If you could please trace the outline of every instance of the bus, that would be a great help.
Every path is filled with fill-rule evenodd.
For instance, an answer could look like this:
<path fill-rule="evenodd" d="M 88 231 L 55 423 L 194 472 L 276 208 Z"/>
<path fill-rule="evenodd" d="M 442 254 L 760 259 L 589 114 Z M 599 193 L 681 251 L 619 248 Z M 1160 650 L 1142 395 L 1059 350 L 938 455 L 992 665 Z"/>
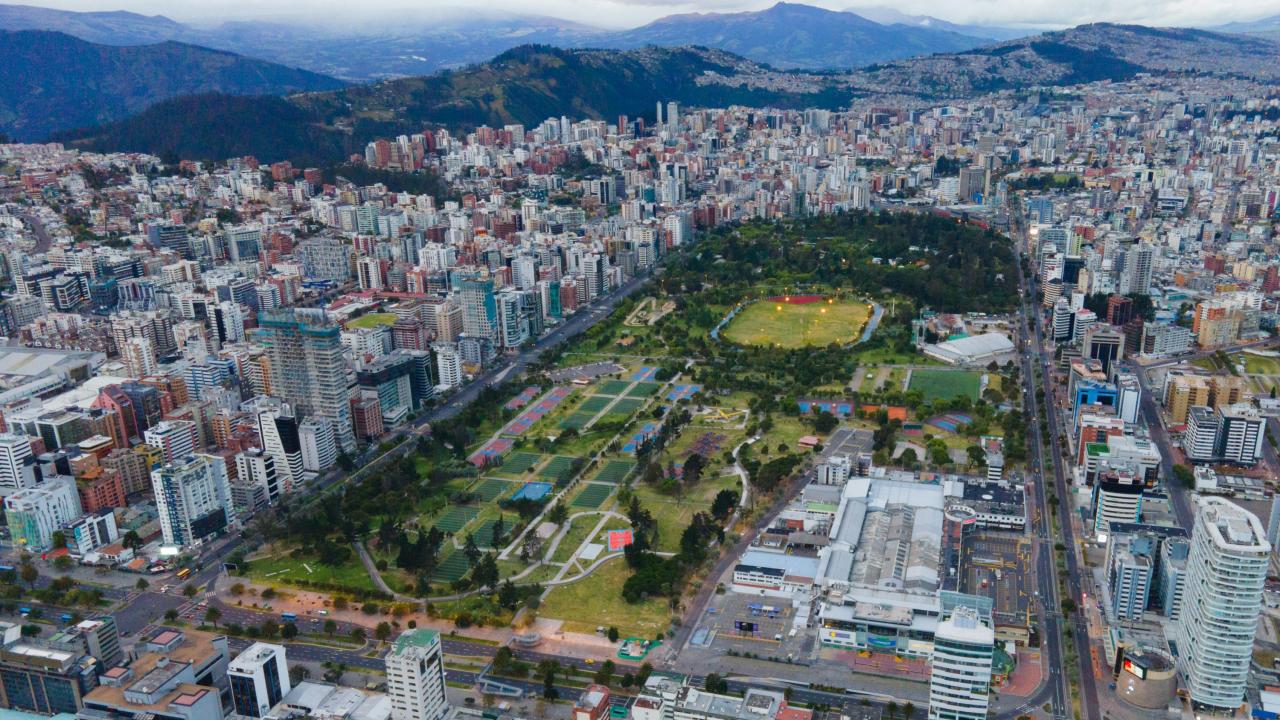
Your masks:
<path fill-rule="evenodd" d="M 192 573 L 191 568 L 181 568 L 176 574 L 176 578 L 179 580 L 184 580 L 188 578 Z"/>
<path fill-rule="evenodd" d="M 281 616 L 284 621 L 291 622 L 296 621 L 297 617 L 295 613 L 289 612 L 282 612 Z"/>

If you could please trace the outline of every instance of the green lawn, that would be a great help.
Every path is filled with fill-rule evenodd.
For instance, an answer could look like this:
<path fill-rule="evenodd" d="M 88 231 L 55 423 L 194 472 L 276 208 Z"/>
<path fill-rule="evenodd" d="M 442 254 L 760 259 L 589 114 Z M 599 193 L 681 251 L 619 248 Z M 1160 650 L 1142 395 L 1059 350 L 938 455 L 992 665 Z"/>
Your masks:
<path fill-rule="evenodd" d="M 576 458 L 568 456 L 554 456 L 540 471 L 538 476 L 557 482 L 567 479 L 569 473 L 573 462 Z"/>
<path fill-rule="evenodd" d="M 912 372 L 908 390 L 920 392 L 924 400 L 947 399 L 965 394 L 975 400 L 979 399 L 979 393 L 981 382 L 981 374 L 976 372 L 949 370 L 917 370 Z"/>
<path fill-rule="evenodd" d="M 322 564 L 313 556 L 292 557 L 290 552 L 282 552 L 273 556 L 249 560 L 245 569 L 245 574 L 256 582 L 283 584 L 300 581 L 331 583 L 361 590 L 375 590 L 373 584 L 360 561 L 354 554 L 343 565 L 331 566 Z"/>
<path fill-rule="evenodd" d="M 442 558 L 431 579 L 441 582 L 452 582 L 461 578 L 469 571 L 470 567 L 466 557 L 461 551 L 456 550 Z"/>
<path fill-rule="evenodd" d="M 491 502 L 513 488 L 512 483 L 498 478 L 486 478 L 472 488 L 472 492 L 477 493 L 484 502 Z"/>
<path fill-rule="evenodd" d="M 612 399 L 611 397 L 598 395 L 593 395 L 588 398 L 579 406 L 578 411 L 586 413 L 596 413 L 608 406 Z"/>
<path fill-rule="evenodd" d="M 643 381 L 636 384 L 631 390 L 627 392 L 627 397 L 647 397 L 657 391 L 661 383 L 653 382 Z"/>
<path fill-rule="evenodd" d="M 1280 375 L 1280 358 L 1258 355 L 1251 353 L 1243 353 L 1246 373 L 1253 375 Z"/>
<path fill-rule="evenodd" d="M 634 604 L 622 600 L 620 589 L 631 573 L 624 560 L 616 559 L 604 564 L 582 581 L 554 588 L 539 608 L 539 616 L 563 620 L 564 629 L 571 632 L 594 633 L 597 627 L 617 627 L 622 635 L 652 638 L 668 628 L 671 616 L 666 599 L 660 597 Z"/>
<path fill-rule="evenodd" d="M 541 457 L 539 454 L 526 452 L 514 452 L 503 460 L 502 464 L 497 467 L 495 471 L 505 475 L 519 475 L 523 474 L 533 467 L 540 461 Z"/>
<path fill-rule="evenodd" d="M 380 326 L 387 326 L 392 325 L 396 321 L 397 317 L 394 313 L 368 313 L 347 323 L 347 327 L 355 329 L 365 329 Z"/>
<path fill-rule="evenodd" d="M 575 412 L 559 423 L 559 427 L 566 430 L 571 429 L 581 430 L 588 423 L 594 418 L 595 413 L 581 412 Z"/>
<path fill-rule="evenodd" d="M 871 306 L 861 301 L 837 299 L 831 302 L 823 301 L 804 304 L 794 304 L 764 300 L 752 304 L 740 311 L 724 330 L 722 336 L 729 341 L 744 345 L 777 345 L 788 348 L 815 346 L 823 347 L 833 343 L 844 345 L 857 341 L 871 313 Z"/>

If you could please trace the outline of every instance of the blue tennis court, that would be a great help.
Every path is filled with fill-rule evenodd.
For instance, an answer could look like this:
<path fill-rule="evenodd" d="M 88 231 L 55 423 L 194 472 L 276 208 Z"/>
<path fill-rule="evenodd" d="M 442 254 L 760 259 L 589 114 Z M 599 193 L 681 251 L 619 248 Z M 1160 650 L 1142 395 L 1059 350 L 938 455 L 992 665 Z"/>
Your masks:
<path fill-rule="evenodd" d="M 646 422 L 639 431 L 622 448 L 623 452 L 634 454 L 640 444 L 641 444 L 656 432 L 659 426 L 656 422 Z"/>
<path fill-rule="evenodd" d="M 538 501 L 546 497 L 553 490 L 553 484 L 545 482 L 536 481 L 525 483 L 512 497 L 513 501 L 525 500 Z"/>
<path fill-rule="evenodd" d="M 630 379 L 634 382 L 652 381 L 656 376 L 657 372 L 657 368 L 645 366 L 640 368 L 631 375 Z"/>

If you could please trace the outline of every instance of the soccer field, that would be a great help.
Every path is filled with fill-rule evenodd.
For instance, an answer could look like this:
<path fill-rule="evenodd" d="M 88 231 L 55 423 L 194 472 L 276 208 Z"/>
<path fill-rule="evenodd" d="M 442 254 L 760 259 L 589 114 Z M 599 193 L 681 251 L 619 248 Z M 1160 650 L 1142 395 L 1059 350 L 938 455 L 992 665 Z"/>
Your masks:
<path fill-rule="evenodd" d="M 871 314 L 871 308 L 866 302 L 838 299 L 821 299 L 813 302 L 796 303 L 779 300 L 761 300 L 742 309 L 723 331 L 723 337 L 732 342 L 744 345 L 776 345 L 786 348 L 825 346 L 833 343 L 844 345 L 857 341 Z"/>
<path fill-rule="evenodd" d="M 909 382 L 908 390 L 920 392 L 924 400 L 948 399 L 965 394 L 973 400 L 978 400 L 981 384 L 981 373 L 953 370 L 913 370 Z"/>

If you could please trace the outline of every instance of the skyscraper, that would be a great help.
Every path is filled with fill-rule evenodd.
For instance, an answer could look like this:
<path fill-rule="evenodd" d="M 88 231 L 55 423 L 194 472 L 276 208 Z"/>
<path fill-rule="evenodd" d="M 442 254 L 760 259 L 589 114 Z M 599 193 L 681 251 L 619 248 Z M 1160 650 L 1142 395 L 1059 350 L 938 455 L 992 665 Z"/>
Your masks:
<path fill-rule="evenodd" d="M 463 332 L 474 337 L 486 339 L 495 344 L 499 341 L 498 311 L 492 278 L 468 278 L 462 280 L 460 284 L 461 304 L 463 312 Z"/>
<path fill-rule="evenodd" d="M 201 455 L 189 455 L 163 465 L 152 471 L 152 481 L 163 537 L 166 544 L 184 546 L 197 544 L 224 531 L 234 520 L 230 486 L 224 462 L 219 458 Z"/>
<path fill-rule="evenodd" d="M 391 720 L 438 720 L 446 715 L 449 709 L 445 696 L 445 685 L 440 638 L 436 631 L 424 629 L 412 629 L 398 636 L 386 658 L 387 691 L 392 707 Z"/>
<path fill-rule="evenodd" d="M 1177 644 L 1179 669 L 1194 706 L 1227 712 L 1234 712 L 1243 701 L 1252 655 L 1253 639 L 1257 629 L 1271 549 L 1265 530 L 1256 516 L 1226 499 L 1211 496 L 1200 499 L 1187 566 L 1187 579 L 1180 619 L 1174 630 Z"/>
<path fill-rule="evenodd" d="M 26 435 L 13 433 L 1 433 L 0 438 L 0 495 L 7 495 L 19 490 L 32 487 L 36 485 L 35 467 L 30 440 Z"/>
<path fill-rule="evenodd" d="M 347 452 L 355 450 L 355 438 L 351 419 L 347 372 L 338 326 L 330 321 L 322 310 L 288 309 L 261 312 L 256 337 L 265 348 L 270 362 L 272 389 L 302 417 L 322 417 L 332 424 L 339 448 Z"/>

